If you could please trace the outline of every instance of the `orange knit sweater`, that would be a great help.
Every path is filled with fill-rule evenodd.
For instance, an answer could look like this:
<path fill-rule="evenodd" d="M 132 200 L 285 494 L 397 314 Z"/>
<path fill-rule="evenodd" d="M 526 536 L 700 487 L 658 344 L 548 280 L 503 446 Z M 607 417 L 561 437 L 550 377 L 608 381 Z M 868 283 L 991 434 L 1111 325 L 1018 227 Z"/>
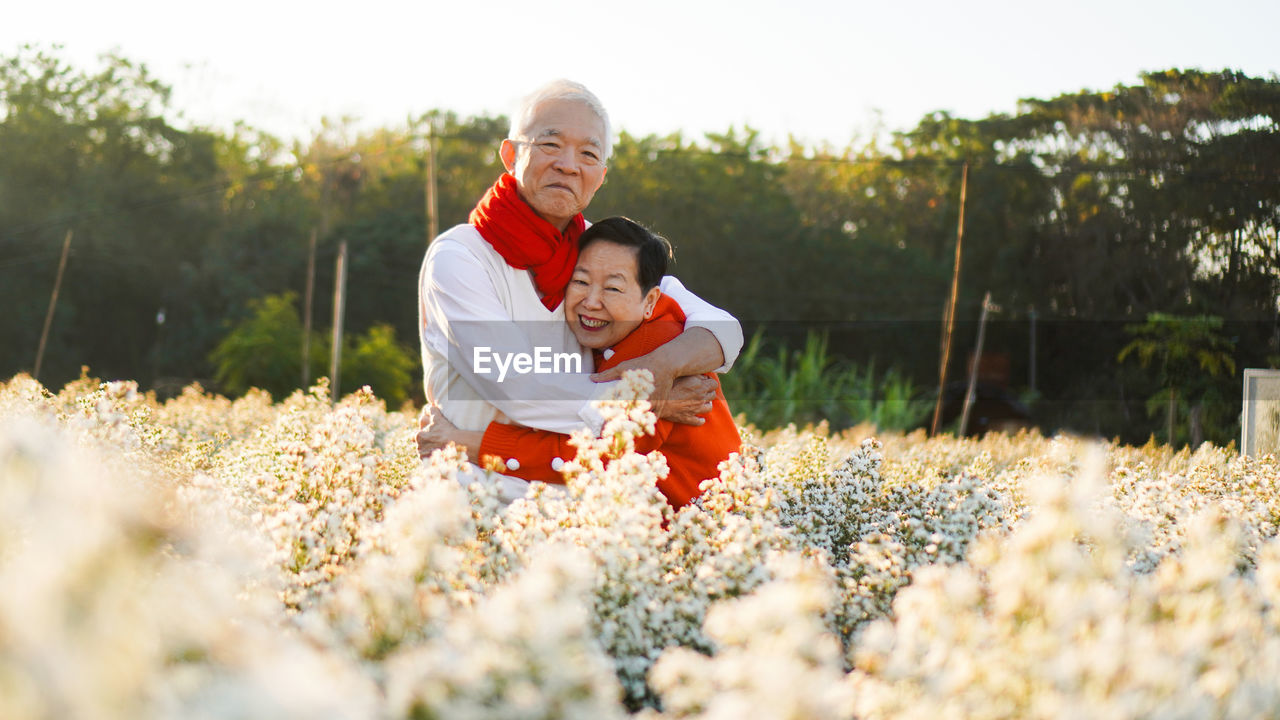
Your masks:
<path fill-rule="evenodd" d="M 672 507 L 679 508 L 698 496 L 701 481 L 718 476 L 717 465 L 732 453 L 740 450 L 740 437 L 714 373 L 708 373 L 709 378 L 716 379 L 716 398 L 703 426 L 692 426 L 658 419 L 655 435 L 636 438 L 636 450 L 642 454 L 658 449 L 666 458 L 671 473 L 657 484 Z M 568 435 L 495 422 L 489 424 L 484 434 L 479 454 L 482 459 L 494 455 L 509 468 L 516 463 L 518 468 L 505 470 L 506 474 L 529 480 L 563 484 L 562 463 L 576 456 L 576 448 L 568 443 Z M 676 302 L 663 294 L 658 300 L 652 315 L 613 348 L 613 353 L 606 358 L 596 352 L 596 370 L 606 370 L 626 360 L 645 355 L 683 332 L 685 315 Z"/>

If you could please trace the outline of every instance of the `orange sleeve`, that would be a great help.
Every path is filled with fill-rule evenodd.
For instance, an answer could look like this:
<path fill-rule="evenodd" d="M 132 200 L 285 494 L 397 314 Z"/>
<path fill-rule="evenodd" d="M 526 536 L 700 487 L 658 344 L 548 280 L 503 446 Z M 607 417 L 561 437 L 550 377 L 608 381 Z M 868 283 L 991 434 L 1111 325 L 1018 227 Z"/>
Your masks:
<path fill-rule="evenodd" d="M 487 457 L 494 457 L 506 467 L 505 474 L 529 481 L 540 481 L 552 484 L 564 484 L 562 464 L 575 458 L 577 448 L 568 442 L 570 436 L 521 426 L 493 422 L 489 424 L 484 434 L 479 453 L 482 465 Z M 674 425 L 670 421 L 658 420 L 655 426 L 655 434 L 636 438 L 635 444 L 637 453 L 645 454 L 660 448 Z"/>
<path fill-rule="evenodd" d="M 660 449 L 673 428 L 674 422 L 658 419 L 655 424 L 655 434 L 636 438 L 635 443 L 635 449 L 638 454 L 647 454 L 652 451 Z"/>
<path fill-rule="evenodd" d="M 553 484 L 565 484 L 561 466 L 576 456 L 576 448 L 568 443 L 569 435 L 530 428 L 522 426 L 491 422 L 484 433 L 479 453 L 482 464 L 487 457 L 496 457 L 506 468 L 502 473 L 530 481 L 540 481 Z"/>

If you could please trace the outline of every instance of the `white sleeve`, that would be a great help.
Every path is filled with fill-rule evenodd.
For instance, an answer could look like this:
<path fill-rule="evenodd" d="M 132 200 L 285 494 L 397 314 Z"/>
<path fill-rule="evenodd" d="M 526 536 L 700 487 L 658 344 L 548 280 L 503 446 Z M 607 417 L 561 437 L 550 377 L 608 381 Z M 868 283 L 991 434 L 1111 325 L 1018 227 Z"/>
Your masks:
<path fill-rule="evenodd" d="M 593 383 L 585 372 L 527 373 L 509 373 L 499 381 L 496 372 L 478 372 L 475 362 L 454 362 L 461 358 L 475 358 L 477 348 L 488 348 L 488 357 L 530 353 L 534 349 L 525 327 L 515 321 L 500 300 L 492 279 L 478 259 L 462 246 L 449 245 L 433 249 L 422 268 L 419 291 L 422 341 L 442 356 L 450 359 L 450 366 L 480 397 L 519 424 L 558 433 L 570 433 L 585 426 L 595 432 L 600 430 L 602 419 L 591 403 L 609 389 L 612 383 Z"/>
<path fill-rule="evenodd" d="M 702 327 L 708 330 L 715 336 L 721 347 L 726 362 L 716 372 L 725 373 L 731 368 L 743 346 L 744 338 L 740 324 L 731 314 L 705 301 L 691 292 L 674 276 L 664 276 L 659 286 L 662 293 L 668 295 L 678 304 L 686 316 L 685 327 Z"/>

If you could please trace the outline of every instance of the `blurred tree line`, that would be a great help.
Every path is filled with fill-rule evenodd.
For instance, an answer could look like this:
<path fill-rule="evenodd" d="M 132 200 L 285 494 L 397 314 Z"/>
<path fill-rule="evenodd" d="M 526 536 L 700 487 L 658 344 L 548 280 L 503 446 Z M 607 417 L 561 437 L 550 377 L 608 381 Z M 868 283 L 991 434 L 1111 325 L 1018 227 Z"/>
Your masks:
<path fill-rule="evenodd" d="M 1147 411 L 1168 378 L 1117 356 L 1151 313 L 1216 318 L 1236 368 L 1275 366 L 1280 352 L 1280 80 L 1223 72 L 1169 70 L 1144 74 L 1134 85 L 1021 101 L 1017 113 L 970 120 L 932 112 L 913 128 L 836 146 L 769 146 L 748 128 L 695 138 L 622 135 L 590 217 L 625 214 L 666 235 L 676 247 L 676 273 L 702 296 L 730 310 L 778 347 L 801 347 L 812 330 L 824 333 L 832 358 L 889 369 L 919 387 L 937 389 L 940 327 L 954 259 L 962 165 L 969 166 L 957 332 L 949 378 L 962 379 L 984 291 L 1001 307 L 987 331 L 987 351 L 1007 356 L 1009 387 L 1030 402 L 1040 424 L 1140 441 L 1166 424 L 1165 404 Z M 179 126 L 165 86 L 124 57 L 106 57 L 94 71 L 71 67 L 54 53 L 29 48 L 0 62 L 0 355 L 0 377 L 32 368 L 65 232 L 74 237 L 40 380 L 55 387 L 89 366 L 95 375 L 134 378 L 165 390 L 194 380 L 231 393 L 254 381 L 281 393 L 300 382 L 301 348 L 290 348 L 268 363 L 263 337 L 299 342 L 310 234 L 318 235 L 313 332 L 326 334 L 332 319 L 334 260 L 340 241 L 349 243 L 346 353 L 362 352 L 364 368 L 342 373 L 344 392 L 369 381 L 384 397 L 421 397 L 416 359 L 416 276 L 427 239 L 424 191 L 427 127 L 436 134 L 439 226 L 458 224 L 501 170 L 496 151 L 508 120 L 435 111 L 398 127 L 358 133 L 343 123 L 327 123 L 307 142 L 286 143 L 241 124 L 229 133 Z M 1206 438 L 1226 443 L 1238 434 L 1238 372 L 1184 382 L 1183 417 L 1197 407 Z M 271 381 L 228 373 L 227 357 L 257 357 Z M 1174 439 L 1191 439 L 1186 420 Z"/>

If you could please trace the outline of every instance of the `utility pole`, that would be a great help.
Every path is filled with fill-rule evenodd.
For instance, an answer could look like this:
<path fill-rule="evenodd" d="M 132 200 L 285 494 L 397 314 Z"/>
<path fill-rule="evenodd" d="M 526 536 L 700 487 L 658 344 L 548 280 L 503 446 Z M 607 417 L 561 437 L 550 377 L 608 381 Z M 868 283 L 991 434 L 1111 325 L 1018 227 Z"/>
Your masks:
<path fill-rule="evenodd" d="M 330 383 L 331 401 L 336 404 L 339 394 L 341 353 L 343 332 L 343 319 L 345 308 L 347 249 L 347 244 L 344 239 L 340 245 L 339 252 L 336 263 L 334 299 L 334 309 L 330 377 Z"/>
<path fill-rule="evenodd" d="M 68 229 L 65 238 L 54 286 L 41 336 L 39 341 L 33 376 L 38 381 L 41 371 L 43 358 L 51 325 L 54 315 L 56 303 L 69 254 L 69 248 L 72 237 L 72 230 Z"/>
<path fill-rule="evenodd" d="M 438 234 L 438 219 L 436 173 L 436 151 L 435 118 L 431 117 L 428 121 L 428 131 L 426 149 L 427 160 L 426 167 L 425 199 L 426 205 L 425 209 L 427 221 L 427 243 L 431 243 Z"/>
<path fill-rule="evenodd" d="M 975 400 L 977 382 L 982 356 L 988 312 L 991 307 L 989 290 L 984 296 L 975 349 L 958 433 L 958 437 L 964 437 L 967 431 L 971 410 Z"/>
<path fill-rule="evenodd" d="M 948 365 L 951 348 L 959 280 L 967 187 L 968 165 L 967 161 L 963 164 L 958 225 L 952 284 L 944 324 L 944 331 L 940 366 L 938 395 L 932 421 L 930 434 L 935 435 L 939 432 Z"/>
<path fill-rule="evenodd" d="M 313 226 L 310 237 L 305 289 L 303 335 L 302 342 L 301 383 L 300 387 L 304 390 L 308 388 L 310 379 L 309 372 L 309 365 L 312 323 L 312 313 L 315 277 L 315 266 L 317 243 L 317 230 Z"/>

